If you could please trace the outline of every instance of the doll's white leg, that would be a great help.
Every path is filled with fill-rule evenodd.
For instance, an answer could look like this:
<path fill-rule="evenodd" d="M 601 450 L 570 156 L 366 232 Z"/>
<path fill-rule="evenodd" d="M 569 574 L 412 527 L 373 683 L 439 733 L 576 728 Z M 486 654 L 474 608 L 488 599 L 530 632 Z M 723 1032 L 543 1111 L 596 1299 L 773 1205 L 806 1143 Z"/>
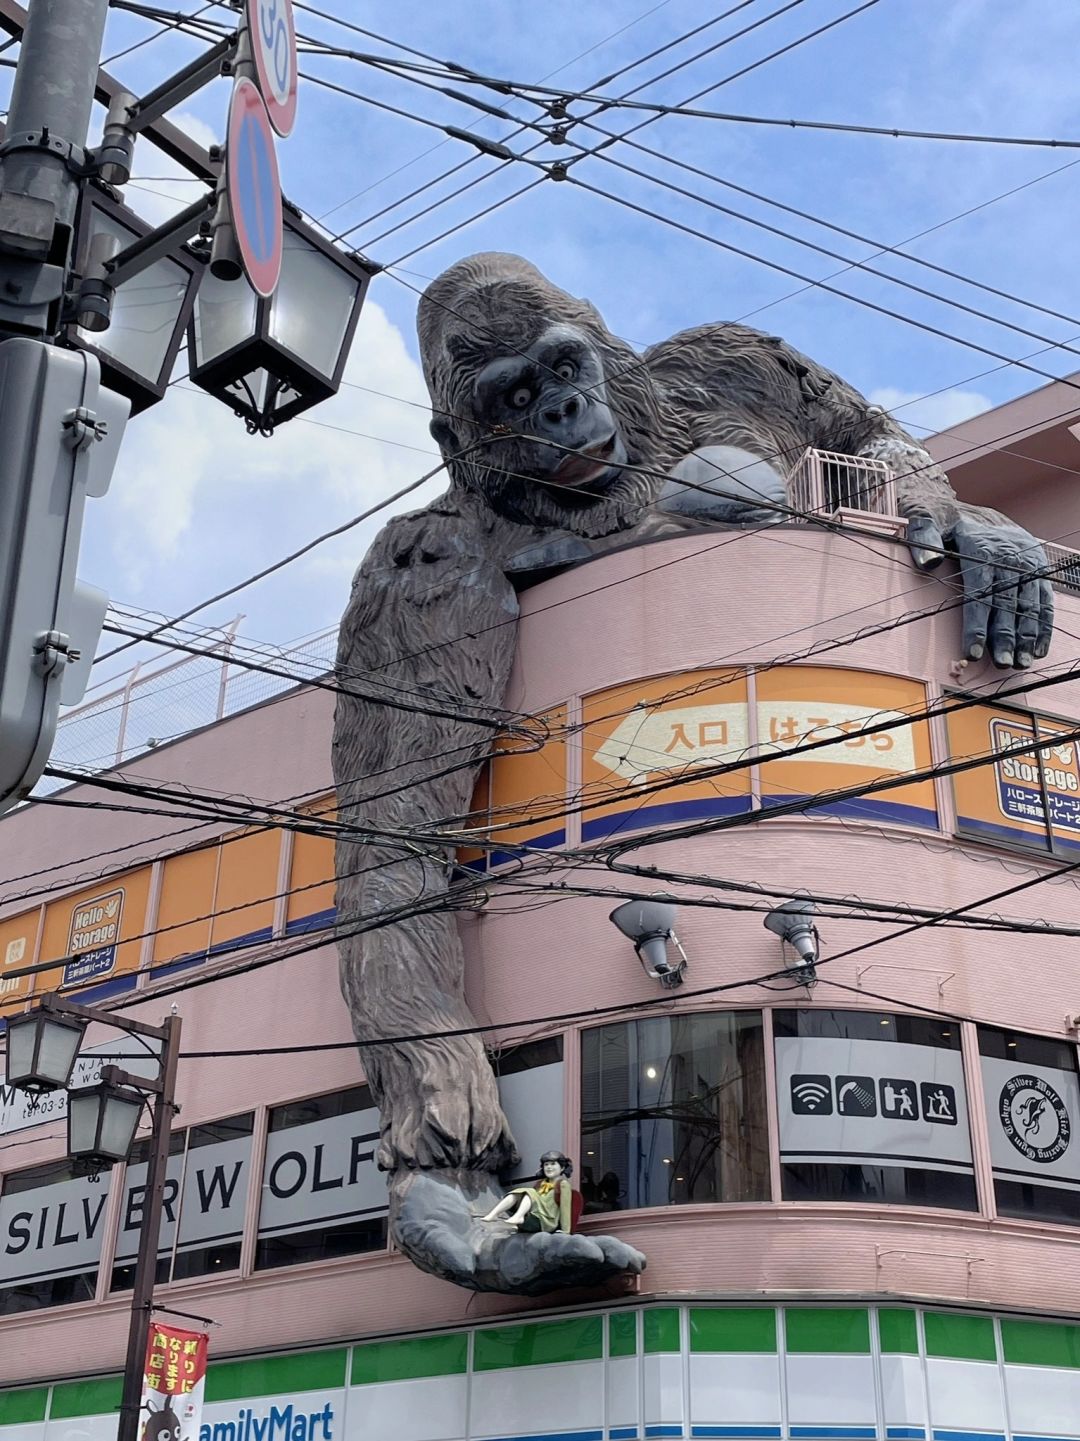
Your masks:
<path fill-rule="evenodd" d="M 517 1201 L 517 1197 L 512 1194 L 504 1197 L 481 1219 L 486 1222 L 498 1219 L 513 1209 Z"/>
<path fill-rule="evenodd" d="M 508 1218 L 511 1225 L 520 1227 L 532 1209 L 532 1201 L 529 1195 L 525 1194 L 521 1196 L 520 1204 L 514 1214 Z"/>

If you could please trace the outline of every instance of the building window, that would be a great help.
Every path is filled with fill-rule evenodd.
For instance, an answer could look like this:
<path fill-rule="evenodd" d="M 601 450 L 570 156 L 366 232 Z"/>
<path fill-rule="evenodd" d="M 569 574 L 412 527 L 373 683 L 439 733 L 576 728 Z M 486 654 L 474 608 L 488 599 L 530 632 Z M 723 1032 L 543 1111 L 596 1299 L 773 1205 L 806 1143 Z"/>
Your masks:
<path fill-rule="evenodd" d="M 374 1162 L 379 1136 L 379 1115 L 367 1086 L 358 1086 L 271 1109 L 262 1184 L 255 1269 L 280 1267 L 384 1249 L 387 1243 L 387 1197 L 385 1180 Z"/>
<path fill-rule="evenodd" d="M 564 1131 L 564 1098 L 563 1037 L 555 1036 L 505 1048 L 490 1057 L 496 1075 L 501 1105 L 515 1139 L 521 1159 L 512 1180 L 532 1179 L 539 1172 L 539 1156 L 549 1150 L 565 1150 Z"/>
<path fill-rule="evenodd" d="M 774 1025 L 783 1199 L 794 1201 L 850 1201 L 977 1209 L 959 1024 L 890 1012 L 807 1010 L 775 1010 Z"/>
<path fill-rule="evenodd" d="M 157 1284 L 238 1269 L 250 1175 L 254 1112 L 172 1133 L 158 1249 Z M 138 1142 L 126 1172 L 112 1277 L 112 1290 L 130 1289 L 134 1283 L 134 1266 L 144 1209 L 147 1175 L 148 1141 Z"/>
<path fill-rule="evenodd" d="M 66 1159 L 5 1175 L 0 1192 L 0 1316 L 94 1299 L 109 1185 L 108 1172 L 94 1179 L 75 1173 L 74 1163 Z"/>
<path fill-rule="evenodd" d="M 769 1169 L 762 1021 L 760 1012 L 729 1012 L 658 1017 L 600 1027 L 583 1033 L 580 1182 L 586 1213 L 697 1202 L 739 1202 L 769 1199 Z"/>
<path fill-rule="evenodd" d="M 998 1214 L 1026 1219 L 1080 1225 L 1080 1087 L 1075 1046 L 1065 1042 L 1015 1033 L 990 1027 L 978 1027 L 981 1071 Z"/>

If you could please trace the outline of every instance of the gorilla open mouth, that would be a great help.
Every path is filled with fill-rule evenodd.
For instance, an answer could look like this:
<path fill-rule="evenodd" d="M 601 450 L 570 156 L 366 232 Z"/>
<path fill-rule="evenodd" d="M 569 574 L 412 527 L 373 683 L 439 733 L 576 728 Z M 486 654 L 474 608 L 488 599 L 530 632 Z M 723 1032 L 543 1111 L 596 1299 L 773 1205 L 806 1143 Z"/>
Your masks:
<path fill-rule="evenodd" d="M 548 478 L 550 482 L 561 486 L 578 487 L 605 479 L 614 478 L 607 473 L 618 468 L 625 461 L 625 454 L 618 433 L 614 431 L 606 440 L 565 457 Z"/>

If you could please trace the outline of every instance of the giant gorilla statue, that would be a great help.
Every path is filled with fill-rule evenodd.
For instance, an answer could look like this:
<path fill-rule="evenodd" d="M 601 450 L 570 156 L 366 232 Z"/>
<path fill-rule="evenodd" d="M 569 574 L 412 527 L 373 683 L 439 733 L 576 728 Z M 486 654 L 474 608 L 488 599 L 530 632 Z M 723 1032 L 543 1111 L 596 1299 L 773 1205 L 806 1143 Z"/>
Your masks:
<path fill-rule="evenodd" d="M 465 1030 L 475 1025 L 463 996 L 462 951 L 452 911 L 438 907 L 453 866 L 452 850 L 393 838 L 468 812 L 477 771 L 492 742 L 491 720 L 504 696 L 515 647 L 516 592 L 532 580 L 610 549 L 702 528 L 783 519 L 787 468 L 807 447 L 886 460 L 893 469 L 915 564 L 927 569 L 954 551 L 965 582 L 963 653 L 977 660 L 988 646 L 997 665 L 1025 667 L 1048 652 L 1053 598 L 1038 543 L 999 513 L 962 503 L 926 452 L 881 409 L 781 340 L 736 324 L 700 325 L 638 355 L 611 334 L 592 305 L 563 293 L 521 257 L 481 253 L 456 264 L 430 284 L 419 305 L 419 344 L 434 411 L 431 425 L 452 481 L 447 492 L 425 510 L 391 520 L 358 569 L 341 631 L 338 662 L 344 693 L 338 700 L 333 746 L 340 821 L 357 835 L 337 842 L 337 899 L 342 983 L 367 1076 L 383 1116 L 378 1161 L 389 1174 L 392 1230 L 398 1245 L 422 1268 L 474 1289 L 536 1292 L 642 1268 L 645 1258 L 613 1237 L 519 1233 L 503 1223 L 480 1221 L 502 1194 L 496 1178 L 518 1159 L 482 1044 L 476 1034 L 380 1044 L 386 1038 Z M 364 923 L 401 906 L 414 906 L 412 918 L 364 932 Z"/>

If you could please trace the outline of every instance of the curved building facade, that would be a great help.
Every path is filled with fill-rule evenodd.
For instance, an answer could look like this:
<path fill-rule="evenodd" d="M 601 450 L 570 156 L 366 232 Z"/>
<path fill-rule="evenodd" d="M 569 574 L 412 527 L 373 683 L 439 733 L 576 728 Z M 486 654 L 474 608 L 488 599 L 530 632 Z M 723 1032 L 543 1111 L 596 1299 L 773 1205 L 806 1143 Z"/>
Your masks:
<path fill-rule="evenodd" d="M 1080 598 L 1063 575 L 1053 651 L 1028 674 L 959 664 L 955 577 L 918 575 L 889 518 L 846 514 L 842 530 L 789 526 L 670 540 L 601 558 L 526 592 L 508 708 L 546 716 L 552 737 L 540 751 L 499 750 L 480 789 L 461 869 L 491 878 L 484 905 L 463 915 L 470 1003 L 488 1033 L 501 1092 L 527 1164 L 552 1147 L 573 1157 L 584 1232 L 617 1234 L 649 1257 L 638 1281 L 535 1299 L 470 1294 L 419 1272 L 387 1244 L 385 1185 L 372 1159 L 379 1126 L 350 1038 L 334 957 L 330 771 L 331 695 L 303 688 L 127 763 L 113 777 L 246 798 L 313 818 L 310 829 L 246 828 L 138 811 L 29 807 L 0 825 L 6 900 L 0 924 L 0 976 L 66 957 L 66 968 L 3 980 L 6 1015 L 52 985 L 153 1020 L 177 1004 L 185 1040 L 157 1298 L 165 1308 L 214 1321 L 201 1441 L 476 1441 L 722 1437 L 738 1441 L 1069 1441 L 1080 1436 L 1080 970 L 1080 684 L 1073 667 Z M 144 1161 L 96 1179 L 72 1175 L 61 1120 L 4 1091 L 0 1143 L 0 1441 L 98 1441 L 114 1434 Z M 1040 477 L 1068 441 L 1028 397 L 1028 438 L 956 467 L 970 500 L 1012 475 L 1011 513 L 1068 545 L 1067 505 L 1055 512 Z M 671 897 L 686 968 L 681 988 L 662 988 L 607 916 L 623 897 Z M 814 984 L 762 919 L 792 896 L 814 900 L 818 953 Z M 1009 407 L 979 421 L 989 435 L 1017 433 Z M 101 801 L 91 781 L 64 798 Z M 107 1031 L 94 1027 L 89 1050 L 109 1050 Z"/>

